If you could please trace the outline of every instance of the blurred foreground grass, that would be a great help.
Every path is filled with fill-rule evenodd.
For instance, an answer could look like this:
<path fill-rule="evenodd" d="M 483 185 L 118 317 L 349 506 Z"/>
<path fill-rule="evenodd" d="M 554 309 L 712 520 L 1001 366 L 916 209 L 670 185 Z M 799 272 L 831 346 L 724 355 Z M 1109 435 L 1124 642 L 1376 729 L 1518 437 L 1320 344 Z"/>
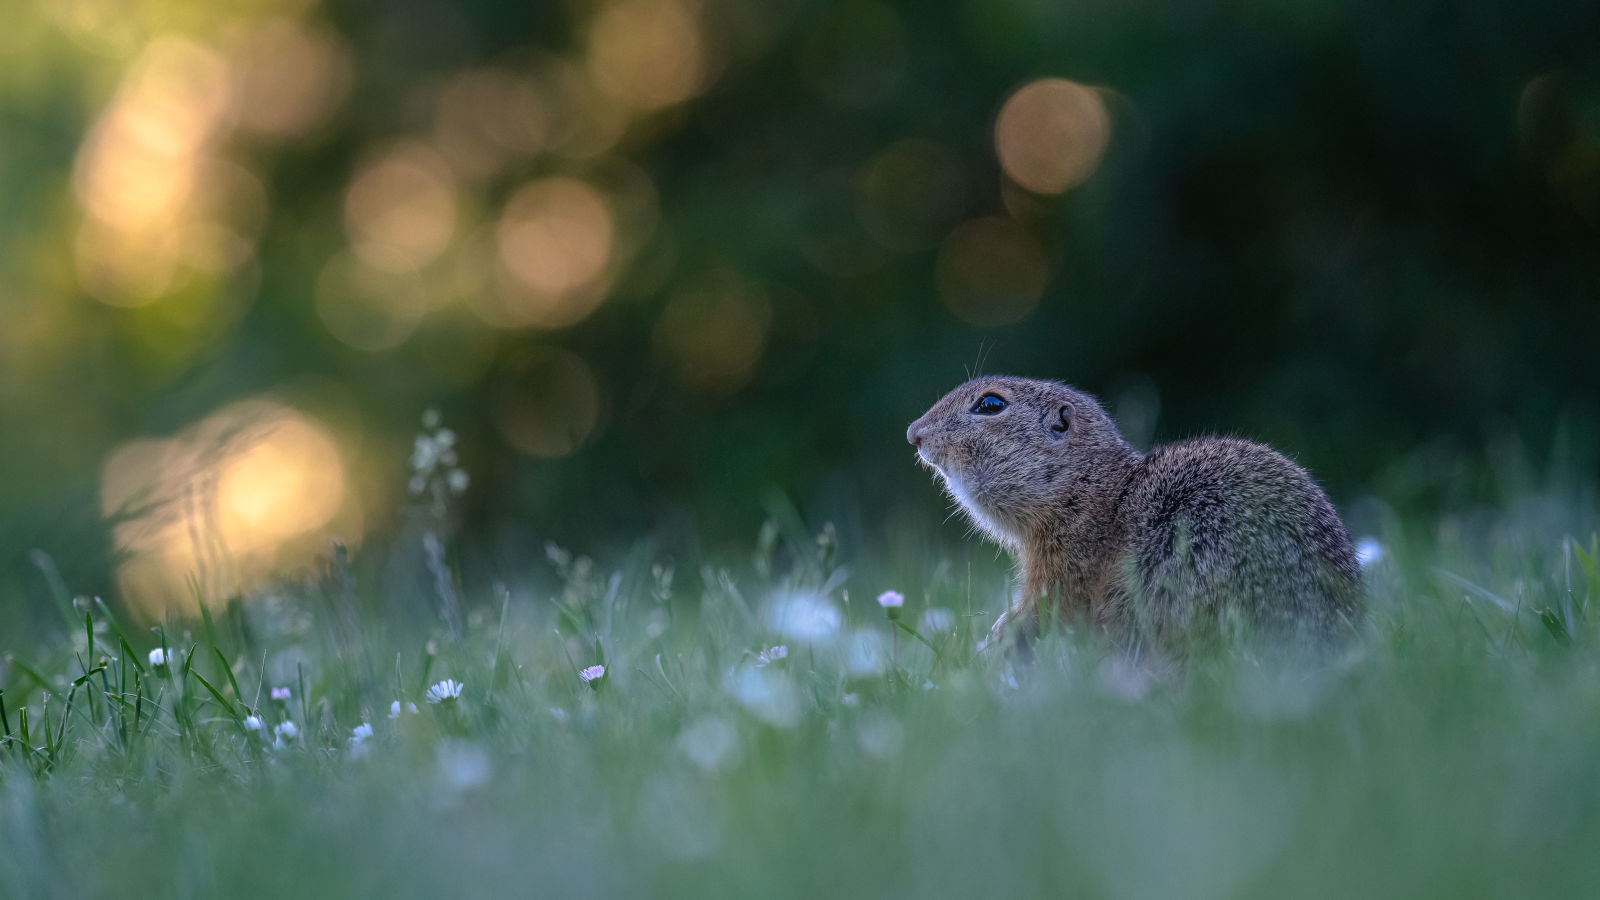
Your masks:
<path fill-rule="evenodd" d="M 1600 622 L 1593 542 L 1552 537 L 1511 511 L 1475 540 L 1441 523 L 1386 534 L 1387 554 L 1371 567 L 1373 635 L 1332 669 L 1275 673 L 1244 657 L 1205 661 L 1182 678 L 1145 685 L 1080 634 L 1053 635 L 1025 668 L 970 651 L 1004 591 L 996 578 L 837 565 L 833 544 L 764 534 L 752 565 L 672 573 L 639 553 L 610 569 L 550 547 L 551 602 L 468 590 L 459 636 L 386 617 L 362 574 L 336 566 L 326 578 L 202 619 L 125 632 L 103 606 L 63 596 L 61 641 L 0 665 L 7 735 L 0 758 L 0 897 L 434 896 L 1105 896 L 1118 897 L 1581 896 L 1600 883 Z M 897 629 L 872 598 L 896 586 L 909 595 Z M 428 687 L 448 679 L 461 683 L 459 698 L 428 703 Z M 604 675 L 586 684 L 579 670 L 603 663 Z"/>

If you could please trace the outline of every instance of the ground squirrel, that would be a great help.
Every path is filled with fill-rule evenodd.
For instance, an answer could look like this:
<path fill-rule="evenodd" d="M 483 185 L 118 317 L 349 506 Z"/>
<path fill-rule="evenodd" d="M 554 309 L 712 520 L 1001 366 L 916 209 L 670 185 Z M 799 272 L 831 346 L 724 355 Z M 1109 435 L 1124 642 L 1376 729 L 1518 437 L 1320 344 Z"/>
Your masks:
<path fill-rule="evenodd" d="M 1095 398 L 1061 383 L 1009 377 L 983 377 L 967 382 L 941 399 L 906 431 L 921 463 L 933 468 L 979 530 L 1011 552 L 1020 567 L 1017 601 L 994 625 L 993 637 L 1026 639 L 1039 626 L 1041 597 L 1053 612 L 1093 622 L 1119 639 L 1172 656 L 1185 656 L 1202 636 L 1234 638 L 1244 634 L 1294 645 L 1319 644 L 1356 629 L 1362 614 L 1361 574 L 1347 532 L 1328 497 L 1303 468 L 1268 447 L 1240 439 L 1208 437 L 1167 444 L 1142 454 L 1126 441 Z"/>

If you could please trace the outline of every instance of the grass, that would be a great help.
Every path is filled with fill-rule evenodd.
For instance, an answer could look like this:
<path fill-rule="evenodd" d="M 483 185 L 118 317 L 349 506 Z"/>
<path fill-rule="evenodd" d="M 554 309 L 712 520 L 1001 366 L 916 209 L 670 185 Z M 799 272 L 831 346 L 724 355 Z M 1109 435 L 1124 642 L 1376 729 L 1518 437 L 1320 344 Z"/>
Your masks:
<path fill-rule="evenodd" d="M 987 568 L 972 582 L 960 566 L 843 569 L 829 533 L 817 544 L 763 532 L 753 564 L 674 575 L 637 552 L 610 569 L 556 550 L 540 565 L 555 576 L 538 596 L 465 590 L 459 635 L 390 613 L 364 575 L 347 571 L 203 618 L 136 628 L 103 605 L 62 597 L 61 640 L 0 663 L 5 735 L 0 751 L 0 897 L 437 896 L 833 896 L 1380 897 L 1589 895 L 1600 881 L 1600 585 L 1593 539 L 1580 544 L 1509 511 L 1476 533 L 1451 521 L 1385 535 L 1390 554 L 1372 569 L 1373 633 L 1338 667 L 1274 672 L 1241 655 L 1198 662 L 1186 675 L 1141 688 L 1084 634 L 1054 633 L 1027 667 L 971 652 L 1004 590 Z M 899 628 L 872 599 L 888 587 L 908 595 Z M 426 688 L 449 677 L 465 684 L 459 699 L 426 703 Z M 274 726 L 292 719 L 299 735 L 274 747 Z M 788 655 L 759 665 L 758 653 L 781 643 Z M 606 675 L 586 684 L 578 671 L 599 663 Z M 151 666 L 149 650 L 166 647 L 167 665 Z M 351 743 L 362 722 L 373 736 Z"/>

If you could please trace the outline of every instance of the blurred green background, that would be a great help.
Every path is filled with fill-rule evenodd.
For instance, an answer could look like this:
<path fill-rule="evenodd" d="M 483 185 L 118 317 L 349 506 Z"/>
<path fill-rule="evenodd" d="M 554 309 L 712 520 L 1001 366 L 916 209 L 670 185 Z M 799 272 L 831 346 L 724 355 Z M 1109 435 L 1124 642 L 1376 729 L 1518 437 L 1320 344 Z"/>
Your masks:
<path fill-rule="evenodd" d="M 809 520 L 833 520 L 850 547 L 961 537 L 903 442 L 904 425 L 974 368 L 1069 380 L 1102 396 L 1136 443 L 1222 430 L 1271 441 L 1309 465 L 1361 528 L 1377 527 L 1375 508 L 1432 510 L 1593 466 L 1600 377 L 1600 6 L 1589 2 L 1403 4 L 1268 0 L 1166 4 L 1016 0 L 822 3 L 793 0 L 623 0 L 556 2 L 60 0 L 6 5 L 0 60 L 0 616 L 24 630 L 56 573 L 68 586 L 155 612 L 185 597 L 184 577 L 203 560 L 203 591 L 223 595 L 310 563 L 335 535 L 356 546 L 404 528 L 413 439 L 428 408 L 457 436 L 461 565 L 495 574 L 540 556 L 544 539 L 595 549 L 649 540 L 668 555 L 746 548 L 778 495 Z"/>

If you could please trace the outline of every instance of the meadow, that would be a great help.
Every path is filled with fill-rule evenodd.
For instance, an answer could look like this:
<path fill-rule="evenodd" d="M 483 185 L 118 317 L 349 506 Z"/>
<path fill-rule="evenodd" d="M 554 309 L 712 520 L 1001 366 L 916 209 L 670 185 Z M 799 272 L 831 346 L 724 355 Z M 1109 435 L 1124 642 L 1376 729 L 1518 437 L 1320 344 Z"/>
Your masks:
<path fill-rule="evenodd" d="M 852 554 L 831 531 L 774 518 L 740 559 L 666 562 L 646 545 L 604 561 L 549 544 L 527 562 L 540 591 L 454 584 L 458 620 L 398 615 L 375 586 L 386 550 L 334 556 L 323 571 L 193 617 L 135 624 L 58 583 L 59 640 L 5 657 L 0 776 L 0 897 L 435 896 L 1093 896 L 1116 897 L 1583 896 L 1599 883 L 1600 587 L 1595 538 L 1574 539 L 1562 524 L 1584 519 L 1588 492 L 1534 492 L 1477 513 L 1390 524 L 1368 569 L 1372 628 L 1339 659 L 1317 666 L 1269 667 L 1242 650 L 1196 662 L 1180 675 L 1148 679 L 1081 629 L 1056 628 L 1027 665 L 974 649 L 1006 594 L 1004 564 L 976 542 L 948 548 L 946 562 Z"/>
<path fill-rule="evenodd" d="M 588 0 L 584 2 L 24 0 L 0 31 L 0 898 L 839 896 L 1256 897 L 1594 896 L 1600 881 L 1600 372 L 1590 335 L 1600 334 L 1600 2 L 1353 4 L 1308 0 L 1149 4 L 999 0 Z M 1057 623 L 1026 663 L 976 648 L 1010 594 L 1008 560 L 953 521 L 904 441 L 904 427 L 973 370 L 1062 379 L 1097 395 L 1135 447 L 1220 432 L 1269 443 L 1314 472 L 1368 551 L 1368 627 L 1334 658 L 1285 667 L 1235 647 L 1157 677 L 1073 622 Z"/>

